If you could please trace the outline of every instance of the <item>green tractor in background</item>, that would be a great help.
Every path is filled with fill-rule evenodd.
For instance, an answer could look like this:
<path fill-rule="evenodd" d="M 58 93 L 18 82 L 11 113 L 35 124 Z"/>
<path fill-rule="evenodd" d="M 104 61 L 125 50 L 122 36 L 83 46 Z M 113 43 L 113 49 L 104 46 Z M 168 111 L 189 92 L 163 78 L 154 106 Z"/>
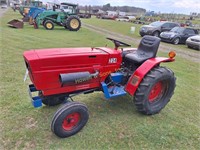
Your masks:
<path fill-rule="evenodd" d="M 79 30 L 81 26 L 81 22 L 77 14 L 78 11 L 77 10 L 78 5 L 73 4 L 69 3 L 61 3 L 60 8 L 56 8 L 56 4 L 53 8 L 53 10 L 48 10 L 44 11 L 40 14 L 38 16 L 34 22 L 34 28 L 37 29 L 39 28 L 39 25 L 43 25 L 45 29 L 49 30 L 53 30 L 55 25 L 57 25 L 62 26 L 71 31 L 77 31 Z"/>

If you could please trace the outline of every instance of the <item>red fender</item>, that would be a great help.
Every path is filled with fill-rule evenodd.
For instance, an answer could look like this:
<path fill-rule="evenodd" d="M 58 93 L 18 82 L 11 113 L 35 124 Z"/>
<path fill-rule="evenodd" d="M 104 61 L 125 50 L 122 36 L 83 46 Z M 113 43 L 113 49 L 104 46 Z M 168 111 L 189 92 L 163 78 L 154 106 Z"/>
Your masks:
<path fill-rule="evenodd" d="M 138 87 L 142 80 L 149 71 L 155 66 L 161 63 L 162 62 L 172 62 L 176 59 L 169 58 L 159 57 L 155 57 L 157 58 L 152 58 L 147 60 L 133 73 L 128 82 L 126 86 L 125 87 L 125 91 L 131 95 L 132 96 L 134 95 Z"/>

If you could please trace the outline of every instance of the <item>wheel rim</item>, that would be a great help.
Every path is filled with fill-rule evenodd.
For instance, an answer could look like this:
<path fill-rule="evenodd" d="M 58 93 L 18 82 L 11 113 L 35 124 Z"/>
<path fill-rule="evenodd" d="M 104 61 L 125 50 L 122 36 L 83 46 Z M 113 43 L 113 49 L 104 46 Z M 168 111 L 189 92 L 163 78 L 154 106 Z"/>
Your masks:
<path fill-rule="evenodd" d="M 65 117 L 65 119 L 63 121 L 62 126 L 64 130 L 69 131 L 73 129 L 73 128 L 77 126 L 81 118 L 80 113 L 76 112 L 72 113 Z"/>
<path fill-rule="evenodd" d="M 158 34 L 160 33 L 156 32 L 155 31 L 154 36 L 158 37 L 160 35 Z"/>
<path fill-rule="evenodd" d="M 46 26 L 48 29 L 51 29 L 53 25 L 51 23 L 47 23 Z"/>
<path fill-rule="evenodd" d="M 72 19 L 70 22 L 70 26 L 74 29 L 78 28 L 79 24 L 79 21 L 76 19 Z"/>
<path fill-rule="evenodd" d="M 163 89 L 163 85 L 161 81 L 159 82 L 157 82 L 151 89 L 149 96 L 149 102 L 151 102 L 151 103 L 157 100 L 159 96 L 160 97 L 161 96 L 163 92 L 162 93 Z"/>
<path fill-rule="evenodd" d="M 174 44 L 178 44 L 179 43 L 179 39 L 177 39 L 179 38 L 175 39 Z"/>

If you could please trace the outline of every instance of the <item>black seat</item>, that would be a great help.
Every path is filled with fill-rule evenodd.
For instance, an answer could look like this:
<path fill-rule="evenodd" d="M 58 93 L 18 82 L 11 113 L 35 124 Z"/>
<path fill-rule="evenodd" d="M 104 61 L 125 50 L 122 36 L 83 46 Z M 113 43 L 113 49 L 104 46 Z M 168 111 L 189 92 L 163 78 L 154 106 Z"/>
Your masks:
<path fill-rule="evenodd" d="M 149 36 L 147 35 L 143 37 L 139 45 L 137 50 L 132 53 L 126 54 L 124 58 L 125 58 L 125 60 L 132 62 L 130 63 L 140 64 L 142 63 L 148 59 L 152 58 L 156 56 L 157 52 L 160 42 L 160 38 L 152 36 Z"/>

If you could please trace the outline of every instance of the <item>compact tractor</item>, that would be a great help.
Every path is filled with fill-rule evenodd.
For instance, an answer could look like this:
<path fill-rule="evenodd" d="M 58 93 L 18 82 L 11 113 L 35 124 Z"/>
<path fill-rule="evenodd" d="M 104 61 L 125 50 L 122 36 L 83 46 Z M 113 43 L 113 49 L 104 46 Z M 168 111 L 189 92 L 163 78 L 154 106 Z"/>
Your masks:
<path fill-rule="evenodd" d="M 152 36 L 144 36 L 139 44 L 138 48 L 121 48 L 130 46 L 130 45 L 120 41 L 110 38 L 106 38 L 115 44 L 115 48 L 101 47 L 64 48 L 61 48 L 33 50 L 25 51 L 23 55 L 27 70 L 26 76 L 29 76 L 32 82 L 29 86 L 29 92 L 33 106 L 41 108 L 42 104 L 49 106 L 54 106 L 62 103 L 62 105 L 54 114 L 51 125 L 51 130 L 59 137 L 63 138 L 71 136 L 79 132 L 86 124 L 89 118 L 88 108 L 85 104 L 73 101 L 73 97 L 79 94 L 88 94 L 97 91 L 102 91 L 107 100 L 127 94 L 133 97 L 135 105 L 138 111 L 146 115 L 152 115 L 160 112 L 170 100 L 174 92 L 176 79 L 172 70 L 166 67 L 160 66 L 160 63 L 169 62 L 173 62 L 176 54 L 173 51 L 169 53 L 169 57 L 156 57 L 158 48 L 160 43 L 160 39 Z M 33 96 L 33 92 L 38 95 Z"/>
<path fill-rule="evenodd" d="M 77 5 L 68 3 L 60 3 L 63 5 L 61 5 L 63 9 L 58 9 L 54 7 L 53 6 L 53 10 L 48 10 L 44 11 L 37 15 L 37 16 L 34 22 L 34 28 L 36 29 L 38 28 L 40 24 L 44 26 L 45 29 L 49 30 L 53 30 L 55 25 L 57 25 L 65 27 L 65 29 L 69 29 L 71 31 L 77 31 L 79 30 L 81 26 L 81 22 L 77 14 Z"/>

